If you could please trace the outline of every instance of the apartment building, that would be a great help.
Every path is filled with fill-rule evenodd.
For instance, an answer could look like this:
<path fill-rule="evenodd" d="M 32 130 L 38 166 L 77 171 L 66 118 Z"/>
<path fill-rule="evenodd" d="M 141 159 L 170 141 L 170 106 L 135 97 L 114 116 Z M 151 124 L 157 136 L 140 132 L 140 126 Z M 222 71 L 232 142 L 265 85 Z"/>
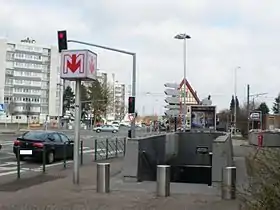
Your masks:
<path fill-rule="evenodd" d="M 0 115 L 0 122 L 26 123 L 29 118 L 29 122 L 43 123 L 48 117 L 55 118 L 62 115 L 62 106 L 63 86 L 62 81 L 60 78 L 60 57 L 56 47 L 38 45 L 35 40 L 28 38 L 18 42 L 14 42 L 4 39 L 0 39 L 0 103 L 5 104 L 6 110 L 6 115 Z"/>
<path fill-rule="evenodd" d="M 126 92 L 125 88 L 125 84 L 121 83 L 115 83 L 114 92 L 114 97 L 115 105 L 114 103 L 115 109 L 115 119 L 120 120 L 122 120 L 124 117 L 126 113 L 125 106 L 125 92 Z"/>

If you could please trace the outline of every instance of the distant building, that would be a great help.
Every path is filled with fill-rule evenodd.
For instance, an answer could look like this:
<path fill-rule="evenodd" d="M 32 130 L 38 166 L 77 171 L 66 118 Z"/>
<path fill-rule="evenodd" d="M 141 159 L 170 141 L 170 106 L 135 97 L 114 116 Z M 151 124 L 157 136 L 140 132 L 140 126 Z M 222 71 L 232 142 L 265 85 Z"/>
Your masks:
<path fill-rule="evenodd" d="M 184 99 L 184 86 L 186 86 L 186 105 L 198 105 L 200 101 L 197 95 L 196 90 L 195 92 L 189 82 L 185 79 L 183 79 L 180 84 L 179 89 L 181 93 L 181 95 L 180 100 L 183 105 Z"/>
<path fill-rule="evenodd" d="M 126 113 L 125 99 L 126 95 L 126 91 L 125 84 L 119 82 L 115 80 L 115 74 L 112 74 L 112 79 L 110 80 L 108 80 L 109 88 L 110 86 L 111 92 L 110 103 L 108 108 L 107 117 L 110 120 L 122 120 L 124 117 Z"/>
<path fill-rule="evenodd" d="M 0 103 L 5 103 L 7 110 L 6 115 L 0 115 L 0 122 L 13 122 L 26 123 L 28 118 L 30 122 L 44 122 L 48 116 L 55 118 L 62 115 L 62 92 L 63 88 L 62 81 L 60 78 L 60 58 L 57 47 L 37 44 L 35 40 L 28 38 L 17 42 L 13 42 L 6 39 L 0 39 Z"/>

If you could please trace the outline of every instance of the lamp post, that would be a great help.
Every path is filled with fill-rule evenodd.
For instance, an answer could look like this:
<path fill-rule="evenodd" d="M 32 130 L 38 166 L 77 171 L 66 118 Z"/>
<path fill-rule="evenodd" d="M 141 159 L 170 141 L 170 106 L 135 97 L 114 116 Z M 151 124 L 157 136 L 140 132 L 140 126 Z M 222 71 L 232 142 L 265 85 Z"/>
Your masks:
<path fill-rule="evenodd" d="M 186 77 L 186 72 L 187 68 L 186 63 L 186 41 L 187 39 L 191 39 L 191 36 L 184 33 L 185 34 L 178 34 L 174 37 L 175 39 L 184 40 L 183 45 L 184 66 L 184 95 L 183 99 L 184 109 L 183 115 L 184 113 L 183 130 L 185 133 L 186 129 L 186 83 L 185 85 Z"/>
<path fill-rule="evenodd" d="M 235 68 L 234 71 L 234 93 L 235 97 L 234 110 L 234 134 L 236 134 L 237 118 L 237 102 L 236 104 L 237 100 L 236 101 L 237 97 L 237 70 L 241 68 L 241 66 L 240 68 L 239 66 Z"/>

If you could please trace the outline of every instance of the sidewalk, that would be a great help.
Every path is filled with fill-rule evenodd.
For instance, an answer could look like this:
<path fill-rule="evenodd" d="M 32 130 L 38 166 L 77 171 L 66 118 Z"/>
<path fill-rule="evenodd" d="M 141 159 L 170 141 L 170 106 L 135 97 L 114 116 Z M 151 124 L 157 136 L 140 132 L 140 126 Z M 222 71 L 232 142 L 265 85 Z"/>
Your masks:
<path fill-rule="evenodd" d="M 23 209 L 42 210 L 65 210 L 69 209 L 78 210 L 100 210 L 147 209 L 158 209 L 162 210 L 179 209 L 198 210 L 202 209 L 207 210 L 238 210 L 236 201 L 220 201 L 219 197 L 208 194 L 201 195 L 193 194 L 173 194 L 167 198 L 156 198 L 154 193 L 149 190 L 141 190 L 137 183 L 134 183 L 134 188 L 123 190 L 119 187 L 122 180 L 120 179 L 121 175 L 118 173 L 122 168 L 123 161 L 121 159 L 114 159 L 107 161 L 111 163 L 111 194 L 96 194 L 96 162 L 89 166 L 84 166 L 80 168 L 80 185 L 76 186 L 72 184 L 72 172 L 70 169 L 59 174 L 53 174 L 50 171 L 46 176 L 52 176 L 57 178 L 51 181 L 14 192 L 0 192 L 0 210 L 19 210 Z M 139 183 L 139 186 L 144 186 Z"/>

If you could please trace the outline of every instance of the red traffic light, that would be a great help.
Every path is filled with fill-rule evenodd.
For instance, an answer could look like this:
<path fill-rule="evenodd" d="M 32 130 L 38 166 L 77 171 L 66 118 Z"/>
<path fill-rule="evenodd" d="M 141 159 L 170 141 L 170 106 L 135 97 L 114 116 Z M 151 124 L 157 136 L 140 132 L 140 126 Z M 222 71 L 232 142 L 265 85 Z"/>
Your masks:
<path fill-rule="evenodd" d="M 59 33 L 59 38 L 62 39 L 64 38 L 64 34 L 63 33 Z"/>
<path fill-rule="evenodd" d="M 58 39 L 58 51 L 61 52 L 63 51 L 61 50 L 67 50 L 67 34 L 66 30 L 62 31 L 58 31 L 57 35 Z"/>

